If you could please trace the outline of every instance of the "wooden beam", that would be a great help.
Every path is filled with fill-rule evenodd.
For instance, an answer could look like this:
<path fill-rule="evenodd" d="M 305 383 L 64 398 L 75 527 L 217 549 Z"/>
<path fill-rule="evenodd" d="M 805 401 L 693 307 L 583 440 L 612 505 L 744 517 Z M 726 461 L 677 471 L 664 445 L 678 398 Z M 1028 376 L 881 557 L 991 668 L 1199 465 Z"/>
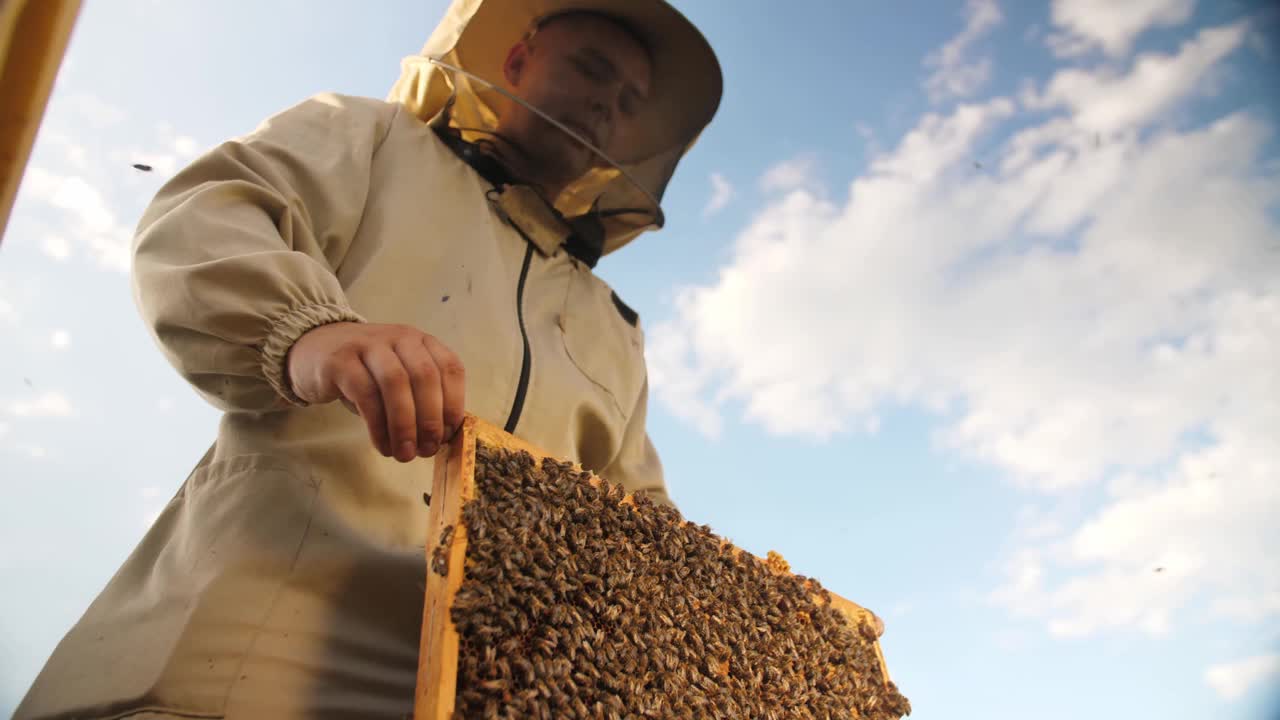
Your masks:
<path fill-rule="evenodd" d="M 81 5 L 80 0 L 0 0 L 0 242 L 4 231 L 59 68 Z"/>

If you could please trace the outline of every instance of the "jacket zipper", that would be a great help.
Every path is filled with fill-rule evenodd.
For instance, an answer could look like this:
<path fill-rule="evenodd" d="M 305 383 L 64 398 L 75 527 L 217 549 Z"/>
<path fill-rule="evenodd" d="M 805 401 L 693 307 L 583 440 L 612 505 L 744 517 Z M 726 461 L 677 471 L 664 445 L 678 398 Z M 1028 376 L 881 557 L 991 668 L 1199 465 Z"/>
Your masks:
<path fill-rule="evenodd" d="M 533 243 L 526 238 L 526 251 L 519 278 L 517 288 L 516 308 L 519 327 L 523 344 L 522 364 L 517 389 L 505 428 L 506 433 L 513 433 L 521 415 L 527 392 L 531 369 L 531 350 L 523 315 L 523 296 L 534 248 Z"/>

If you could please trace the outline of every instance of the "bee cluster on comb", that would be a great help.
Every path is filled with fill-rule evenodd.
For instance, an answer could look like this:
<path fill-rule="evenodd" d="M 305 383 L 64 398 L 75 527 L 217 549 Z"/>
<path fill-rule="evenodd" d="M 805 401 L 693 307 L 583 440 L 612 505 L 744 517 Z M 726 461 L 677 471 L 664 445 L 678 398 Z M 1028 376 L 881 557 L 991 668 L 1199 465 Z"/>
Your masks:
<path fill-rule="evenodd" d="M 910 712 L 909 703 L 886 678 L 876 644 L 877 632 L 864 621 L 855 623 L 832 605 L 832 596 L 815 581 L 791 574 L 779 555 L 763 561 L 717 537 L 706 527 L 687 522 L 673 509 L 625 494 L 621 489 L 569 464 L 475 441 L 473 490 L 458 505 L 460 531 L 446 524 L 428 549 L 430 570 L 442 582 L 453 570 L 458 576 L 447 614 L 457 637 L 456 680 L 452 702 L 453 718 L 869 718 L 899 718 Z M 465 536 L 462 569 L 449 568 L 451 545 L 457 535 Z"/>

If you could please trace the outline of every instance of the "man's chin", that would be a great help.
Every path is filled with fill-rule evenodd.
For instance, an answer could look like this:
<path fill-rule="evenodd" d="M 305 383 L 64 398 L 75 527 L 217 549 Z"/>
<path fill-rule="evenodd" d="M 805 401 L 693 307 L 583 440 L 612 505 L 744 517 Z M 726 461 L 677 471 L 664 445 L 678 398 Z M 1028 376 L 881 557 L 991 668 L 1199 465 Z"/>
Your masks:
<path fill-rule="evenodd" d="M 596 154 L 587 148 L 575 142 L 575 147 L 567 148 L 552 161 L 553 165 L 561 170 L 558 175 L 574 181 L 601 162 Z"/>

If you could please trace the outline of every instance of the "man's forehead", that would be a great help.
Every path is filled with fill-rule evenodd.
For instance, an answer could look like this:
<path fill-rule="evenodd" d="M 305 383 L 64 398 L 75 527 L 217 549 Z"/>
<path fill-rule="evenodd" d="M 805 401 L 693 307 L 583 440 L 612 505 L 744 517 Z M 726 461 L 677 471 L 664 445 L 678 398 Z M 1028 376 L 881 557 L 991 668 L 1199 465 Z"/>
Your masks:
<path fill-rule="evenodd" d="M 609 48 L 616 47 L 615 39 L 619 36 L 625 37 L 643 56 L 646 61 L 650 61 L 650 50 L 644 39 L 632 28 L 624 22 L 611 16 L 590 11 L 570 11 L 545 18 L 537 22 L 530 32 L 530 36 L 544 33 L 557 36 L 562 40 L 577 45 L 588 45 L 598 48 L 602 46 Z M 606 40 L 600 37 L 603 31 L 613 36 Z"/>
<path fill-rule="evenodd" d="M 652 61 L 648 46 L 625 23 L 606 15 L 588 11 L 572 11 L 545 19 L 536 24 L 530 35 L 545 35 L 542 39 L 549 39 L 563 50 L 583 55 L 599 62 L 606 63 L 616 72 L 624 72 L 633 75 L 629 79 L 644 85 L 637 90 L 646 90 L 650 79 Z M 629 52 L 617 41 L 619 37 L 624 37 L 623 44 L 629 40 L 634 52 Z M 618 67 L 620 59 L 625 67 Z"/>

